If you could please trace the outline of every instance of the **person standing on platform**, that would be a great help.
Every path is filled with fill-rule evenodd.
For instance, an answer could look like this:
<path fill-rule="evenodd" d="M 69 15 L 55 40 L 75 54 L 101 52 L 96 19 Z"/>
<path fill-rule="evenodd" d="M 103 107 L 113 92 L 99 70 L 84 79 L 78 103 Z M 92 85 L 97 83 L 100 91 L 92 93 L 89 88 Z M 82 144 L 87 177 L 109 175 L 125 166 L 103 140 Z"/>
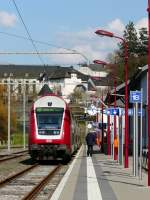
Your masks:
<path fill-rule="evenodd" d="M 95 145 L 95 138 L 96 140 L 94 132 L 91 131 L 90 130 L 86 136 L 86 143 L 88 148 L 87 151 L 87 156 L 91 155 L 90 156 L 92 157 L 93 151 L 93 145 Z"/>
<path fill-rule="evenodd" d="M 114 151 L 117 157 L 118 160 L 118 138 L 117 136 L 114 140 Z"/>
<path fill-rule="evenodd" d="M 99 148 L 100 152 L 101 150 L 102 136 L 102 132 L 101 129 L 96 128 L 95 130 L 96 132 L 96 143 Z"/>

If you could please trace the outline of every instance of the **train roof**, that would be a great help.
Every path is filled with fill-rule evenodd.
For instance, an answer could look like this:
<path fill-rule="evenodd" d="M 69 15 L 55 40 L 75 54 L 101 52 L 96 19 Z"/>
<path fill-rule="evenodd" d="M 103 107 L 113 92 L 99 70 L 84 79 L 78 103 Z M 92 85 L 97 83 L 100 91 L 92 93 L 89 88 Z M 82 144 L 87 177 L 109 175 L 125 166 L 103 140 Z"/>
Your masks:
<path fill-rule="evenodd" d="M 55 94 L 48 94 L 38 97 L 38 99 L 34 101 L 32 108 L 33 109 L 35 109 L 37 107 L 62 107 L 66 109 L 69 109 L 69 107 L 67 103 L 62 97 Z"/>

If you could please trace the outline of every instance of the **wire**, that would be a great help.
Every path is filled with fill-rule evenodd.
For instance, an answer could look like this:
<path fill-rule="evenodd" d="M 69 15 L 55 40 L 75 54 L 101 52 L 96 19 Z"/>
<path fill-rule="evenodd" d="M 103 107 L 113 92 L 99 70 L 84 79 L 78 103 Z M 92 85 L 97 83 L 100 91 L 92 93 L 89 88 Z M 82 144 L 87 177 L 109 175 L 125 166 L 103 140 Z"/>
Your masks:
<path fill-rule="evenodd" d="M 37 40 L 33 40 L 33 42 L 34 42 L 45 45 L 52 46 L 57 48 L 61 48 L 69 51 L 75 51 L 73 50 L 59 46 L 46 42 Z M 2 34 L 14 37 L 26 40 L 28 40 L 30 39 L 21 35 L 15 34 L 14 34 L 6 32 L 0 31 L 0 34 Z"/>
<path fill-rule="evenodd" d="M 17 12 L 24 27 L 27 33 L 28 37 L 28 38 L 31 42 L 33 46 L 33 47 L 35 50 L 42 64 L 45 65 L 45 64 L 42 58 L 39 53 L 37 48 L 34 42 L 28 29 L 24 21 L 22 16 L 16 3 L 15 0 L 12 0 Z"/>
<path fill-rule="evenodd" d="M 90 63 L 89 59 L 82 53 L 76 50 L 62 47 L 62 46 L 55 45 L 50 43 L 37 40 L 33 40 L 33 42 L 34 42 L 45 45 L 52 46 L 56 48 L 65 49 L 65 50 L 75 52 L 80 55 L 86 60 L 88 64 Z M 29 40 L 29 38 L 19 35 L 6 32 L 0 31 L 0 34 L 2 34 L 18 38 L 26 40 Z"/>
<path fill-rule="evenodd" d="M 16 55 L 14 54 L 19 55 L 23 55 L 21 54 L 28 55 L 32 55 L 30 54 L 35 55 L 38 53 L 34 52 L 25 51 L 27 52 L 24 51 L 20 52 L 21 51 L 17 52 L 7 52 L 9 51 L 5 52 L 0 51 L 0 55 Z M 58 54 L 63 55 L 68 54 L 72 55 L 70 54 L 78 54 L 76 55 L 80 54 L 76 52 L 48 52 L 44 51 L 46 52 L 37 52 L 41 55 L 47 55 L 54 54 L 52 55 Z"/>

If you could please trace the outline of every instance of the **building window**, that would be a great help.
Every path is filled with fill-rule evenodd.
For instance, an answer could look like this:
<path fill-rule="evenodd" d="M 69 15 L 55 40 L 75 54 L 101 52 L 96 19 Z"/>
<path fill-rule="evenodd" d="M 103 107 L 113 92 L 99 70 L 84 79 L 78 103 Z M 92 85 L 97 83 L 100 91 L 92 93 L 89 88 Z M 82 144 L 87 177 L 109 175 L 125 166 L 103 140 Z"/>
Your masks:
<path fill-rule="evenodd" d="M 13 82 L 14 81 L 10 80 L 10 92 L 13 93 Z"/>
<path fill-rule="evenodd" d="M 7 77 L 7 73 L 5 71 L 4 76 L 5 77 Z"/>
<path fill-rule="evenodd" d="M 26 80 L 25 85 L 26 94 L 29 94 L 29 81 L 27 81 Z"/>
<path fill-rule="evenodd" d="M 77 74 L 71 74 L 71 78 L 76 78 L 77 76 Z"/>
<path fill-rule="evenodd" d="M 25 73 L 25 78 L 26 78 L 30 75 L 28 73 Z"/>
<path fill-rule="evenodd" d="M 4 80 L 4 84 L 7 84 L 8 81 L 6 80 Z"/>
<path fill-rule="evenodd" d="M 19 81 L 18 84 L 18 93 L 21 94 L 22 92 L 22 88 L 21 81 Z"/>
<path fill-rule="evenodd" d="M 36 92 L 36 81 L 33 81 L 33 94 L 37 93 Z"/>

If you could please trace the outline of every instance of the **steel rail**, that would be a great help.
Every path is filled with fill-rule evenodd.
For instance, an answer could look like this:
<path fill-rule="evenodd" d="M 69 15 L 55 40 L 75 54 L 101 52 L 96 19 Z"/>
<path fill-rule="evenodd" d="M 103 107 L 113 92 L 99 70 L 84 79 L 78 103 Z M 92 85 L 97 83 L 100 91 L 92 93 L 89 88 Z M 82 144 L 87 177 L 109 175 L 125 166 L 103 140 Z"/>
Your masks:
<path fill-rule="evenodd" d="M 18 152 L 15 153 L 12 153 L 12 154 L 7 154 L 7 155 L 0 155 L 0 158 L 2 156 L 3 157 L 3 159 L 0 159 L 0 163 L 5 162 L 5 161 L 11 160 L 11 159 L 15 159 L 16 158 L 24 156 L 28 151 L 19 152 L 19 153 L 25 153 L 20 155 L 16 155 Z M 4 158 L 4 157 L 7 157 L 7 158 Z M 8 157 L 7 156 L 8 156 Z"/>
<path fill-rule="evenodd" d="M 40 165 L 36 163 L 35 165 L 34 163 L 34 165 L 27 168 L 9 177 L 1 181 L 0 182 L 0 188 L 7 184 L 14 179 L 15 179 L 28 172 L 38 166 Z"/>
<path fill-rule="evenodd" d="M 61 165 L 56 166 L 46 177 L 45 177 L 29 192 L 26 196 L 21 199 L 24 200 L 30 200 L 34 199 L 38 196 L 40 191 L 45 187 L 48 182 L 52 179 L 56 172 L 60 169 Z"/>

